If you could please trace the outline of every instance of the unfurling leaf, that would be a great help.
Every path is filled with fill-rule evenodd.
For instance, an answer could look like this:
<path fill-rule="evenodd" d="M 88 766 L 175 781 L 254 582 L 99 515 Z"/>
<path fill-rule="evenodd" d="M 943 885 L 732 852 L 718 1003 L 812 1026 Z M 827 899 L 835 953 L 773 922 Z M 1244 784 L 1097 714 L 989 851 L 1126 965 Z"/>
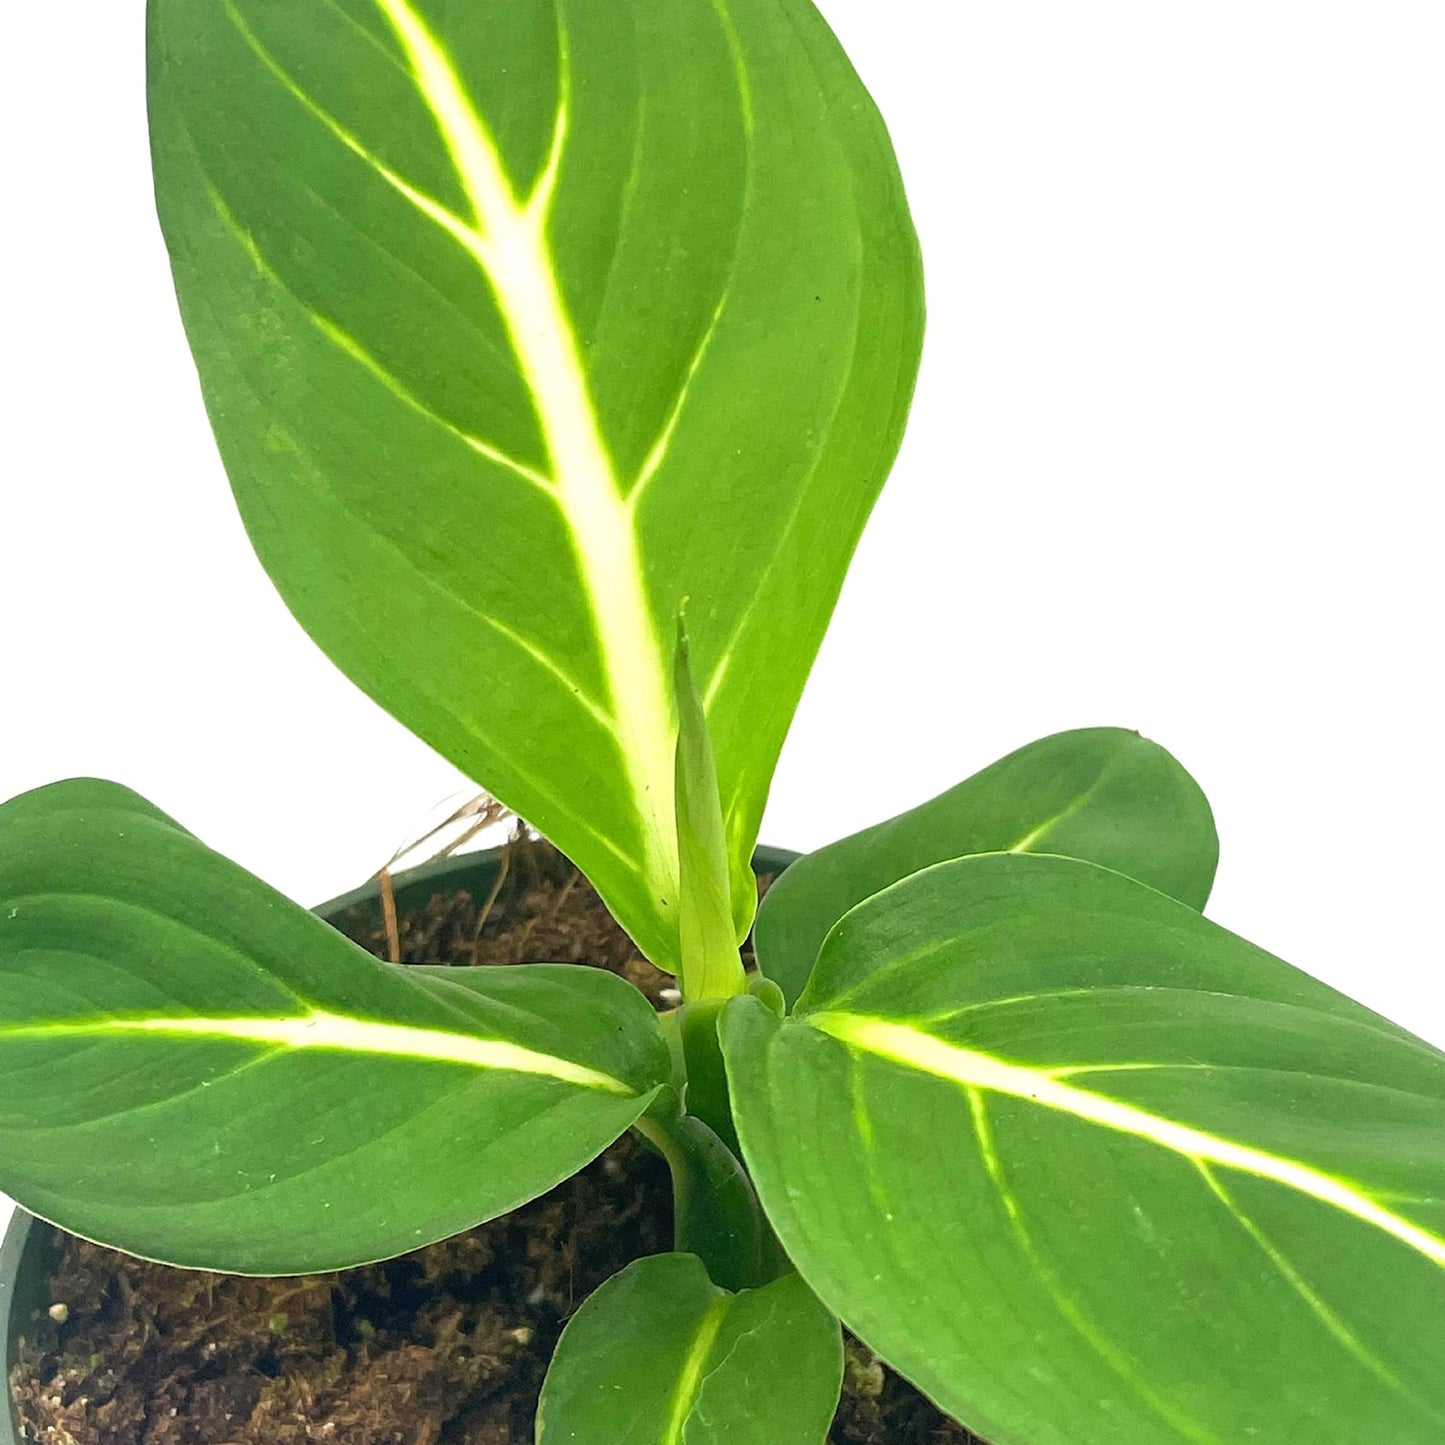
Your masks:
<path fill-rule="evenodd" d="M 669 1059 L 652 1010 L 637 990 L 602 970 L 556 965 L 510 969 L 404 968 L 382 963 L 202 844 L 137 795 L 112 783 L 78 780 L 28 793 L 0 807 L 0 1187 L 28 1209 L 74 1232 L 163 1262 L 235 1272 L 281 1274 L 331 1269 L 403 1253 L 512 1209 L 578 1170 L 639 1117 L 668 1077 Z"/>
<path fill-rule="evenodd" d="M 751 867 L 745 867 L 736 887 L 730 873 L 724 823 L 718 794 L 717 775 L 704 712 L 690 665 L 690 650 L 685 620 L 679 615 L 674 671 L 678 728 L 675 771 L 676 818 L 679 873 L 679 980 L 686 1000 L 724 999 L 745 991 L 746 983 L 738 945 L 751 925 L 757 894 Z"/>
<path fill-rule="evenodd" d="M 932 866 L 852 910 L 832 932 L 793 1017 L 782 1021 L 751 997 L 729 1003 L 722 1024 L 738 1133 L 761 1198 L 789 1256 L 823 1301 L 888 1361 L 993 1445 L 1212 1445 L 1216 1442 L 1373 1441 L 1436 1445 L 1445 1427 L 1445 1055 L 1176 902 L 1116 873 L 1060 857 L 989 855 Z"/>

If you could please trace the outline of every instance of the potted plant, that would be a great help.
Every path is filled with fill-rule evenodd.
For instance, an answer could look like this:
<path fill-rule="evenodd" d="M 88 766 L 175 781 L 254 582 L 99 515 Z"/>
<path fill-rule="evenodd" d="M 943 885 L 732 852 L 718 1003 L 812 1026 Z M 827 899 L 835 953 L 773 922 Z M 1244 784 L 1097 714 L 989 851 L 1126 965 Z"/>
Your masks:
<path fill-rule="evenodd" d="M 579 865 L 648 959 L 677 976 L 682 1005 L 662 1016 L 610 975 L 559 965 L 439 973 L 380 964 L 118 784 L 78 779 L 19 796 L 0 809 L 0 1186 L 38 1216 L 149 1259 L 238 1273 L 292 1274 L 382 1259 L 512 1210 L 636 1130 L 664 1156 L 676 1182 L 676 1250 L 632 1265 L 579 1309 L 552 1360 L 536 1438 L 550 1441 L 822 1441 L 841 1376 L 840 1320 L 951 1415 L 998 1445 L 1440 1437 L 1445 1326 L 1445 1056 L 1200 916 L 1215 871 L 1214 825 L 1199 789 L 1164 750 L 1116 729 L 1064 734 L 1023 749 L 925 806 L 807 856 L 768 895 L 756 920 L 757 973 L 745 973 L 737 946 L 754 925 L 753 844 L 774 762 L 853 548 L 901 436 L 922 333 L 919 256 L 886 133 L 839 47 L 806 0 L 438 7 L 402 0 L 294 5 L 151 0 L 149 45 L 157 200 L 212 422 L 252 541 L 288 605 L 324 650 L 379 703 L 540 828 Z"/>

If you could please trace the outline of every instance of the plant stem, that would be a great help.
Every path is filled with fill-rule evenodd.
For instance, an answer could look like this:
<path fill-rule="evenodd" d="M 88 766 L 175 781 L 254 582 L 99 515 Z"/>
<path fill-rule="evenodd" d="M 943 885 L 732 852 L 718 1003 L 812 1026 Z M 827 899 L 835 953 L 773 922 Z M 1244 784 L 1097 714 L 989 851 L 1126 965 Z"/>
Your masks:
<path fill-rule="evenodd" d="M 725 1001 L 705 1000 L 684 1004 L 678 1011 L 678 1033 L 686 1076 L 685 1106 L 688 1113 L 704 1122 L 734 1154 L 740 1157 L 741 1151 L 732 1117 L 729 1088 L 717 1028 L 718 1018 Z"/>
<path fill-rule="evenodd" d="M 735 1155 L 706 1124 L 678 1109 L 675 1096 L 668 1095 L 670 1102 L 665 1111 L 650 1111 L 632 1127 L 666 1159 L 672 1175 L 674 1199 L 674 1248 L 699 1256 L 715 1284 L 730 1291 L 758 1287 L 778 1277 L 786 1267 L 748 1176 Z"/>

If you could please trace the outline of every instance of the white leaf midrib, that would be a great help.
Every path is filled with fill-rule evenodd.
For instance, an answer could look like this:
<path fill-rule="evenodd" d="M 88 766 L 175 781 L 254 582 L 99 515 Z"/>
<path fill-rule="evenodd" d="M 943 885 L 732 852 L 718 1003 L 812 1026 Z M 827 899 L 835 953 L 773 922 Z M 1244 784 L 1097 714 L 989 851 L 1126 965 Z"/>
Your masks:
<path fill-rule="evenodd" d="M 519 195 L 488 125 L 473 104 L 445 48 L 408 0 L 373 0 L 401 47 L 410 79 L 449 158 L 472 215 L 461 216 L 399 175 L 305 92 L 265 48 L 232 2 L 226 0 L 226 13 L 260 61 L 337 139 L 472 258 L 493 293 L 521 373 L 533 401 L 548 459 L 548 475 L 523 476 L 552 496 L 566 526 L 595 631 L 607 696 L 606 720 L 611 724 L 636 813 L 643 850 L 643 877 L 655 911 L 666 918 L 677 906 L 677 865 L 672 777 L 673 715 L 669 668 L 649 599 L 631 482 L 619 477 L 600 423 L 577 335 L 561 291 L 547 227 L 567 139 L 569 66 L 565 34 L 559 30 L 560 94 L 549 155 L 530 195 Z M 515 471 L 523 472 L 510 458 L 500 458 Z M 666 453 L 667 431 L 657 444 Z M 650 465 L 662 462 L 656 448 Z"/>
<path fill-rule="evenodd" d="M 710 1303 L 700 1319 L 692 1338 L 688 1343 L 678 1370 L 668 1418 L 659 1445 L 682 1445 L 688 1421 L 700 1394 L 706 1375 L 705 1369 L 732 1303 L 732 1296 L 722 1295 Z"/>
<path fill-rule="evenodd" d="M 111 1016 L 31 1022 L 16 1027 L 0 1026 L 0 1047 L 8 1043 L 146 1037 L 250 1044 L 287 1053 L 312 1051 L 388 1057 L 547 1077 L 573 1086 L 633 1098 L 638 1091 L 618 1078 L 574 1061 L 507 1041 L 436 1029 L 373 1021 L 313 1008 L 304 1014 L 213 1016 L 181 1015 Z"/>
<path fill-rule="evenodd" d="M 1445 1268 L 1445 1240 L 1383 1205 L 1364 1186 L 1308 1164 L 1213 1134 L 1065 1082 L 1056 1071 L 1010 1063 L 979 1051 L 941 1040 L 916 1027 L 873 1016 L 836 1011 L 819 1011 L 799 1020 L 853 1049 L 963 1087 L 1012 1098 L 1154 1144 L 1194 1163 L 1213 1165 L 1278 1184 L 1342 1212 L 1398 1240 L 1440 1268 Z"/>
<path fill-rule="evenodd" d="M 565 144 L 568 97 L 563 89 L 547 171 L 534 197 L 520 198 L 505 168 L 495 139 L 470 99 L 443 45 L 406 0 L 375 0 L 405 52 L 417 92 L 431 114 L 474 215 L 455 235 L 481 267 L 491 286 L 537 412 L 560 508 L 567 524 L 595 626 L 622 758 L 643 830 L 647 872 L 656 907 L 665 912 L 676 897 L 675 825 L 671 784 L 672 710 L 666 665 L 647 593 L 639 539 L 625 492 L 604 439 L 576 335 L 559 283 L 548 235 L 550 201 Z"/>

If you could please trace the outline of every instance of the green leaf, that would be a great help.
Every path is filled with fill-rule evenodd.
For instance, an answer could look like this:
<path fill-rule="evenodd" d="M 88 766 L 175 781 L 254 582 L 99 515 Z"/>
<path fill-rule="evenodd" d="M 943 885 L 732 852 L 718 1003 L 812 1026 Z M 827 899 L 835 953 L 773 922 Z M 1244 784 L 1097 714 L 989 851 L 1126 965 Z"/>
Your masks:
<path fill-rule="evenodd" d="M 758 892 L 750 864 L 744 863 L 744 876 L 734 882 L 730 875 L 725 829 L 719 798 L 715 762 L 708 735 L 706 717 L 691 668 L 689 641 L 684 619 L 680 613 L 674 669 L 678 727 L 675 770 L 676 818 L 679 868 L 680 930 L 679 980 L 684 998 L 689 1001 L 724 999 L 743 992 L 747 985 L 738 945 L 751 926 Z"/>
<path fill-rule="evenodd" d="M 664 1254 L 636 1261 L 602 1286 L 579 1310 L 562 1334 L 542 1391 L 535 1435 L 539 1445 L 822 1445 L 837 1406 L 843 1376 L 840 1326 L 794 1273 L 761 1288 L 732 1294 L 713 1286 L 699 1259 L 689 1254 Z"/>
<path fill-rule="evenodd" d="M 828 930 L 856 904 L 918 870 L 955 857 L 995 852 L 1061 854 L 1120 871 L 1201 910 L 1208 899 L 1218 861 L 1218 843 L 1210 807 L 1197 784 L 1167 751 L 1134 732 L 1110 727 L 1063 732 L 1030 744 L 915 809 L 818 850 L 794 863 L 770 888 L 756 919 L 755 945 L 761 970 L 781 985 L 790 1003 L 801 993 Z"/>
<path fill-rule="evenodd" d="M 740 1141 L 766 1211 L 802 1275 L 862 1338 L 965 1424 L 999 1445 L 1155 1445 L 1316 1441 L 1435 1445 L 1445 1429 L 1445 1055 L 1177 903 L 1117 874 L 1064 858 L 990 855 L 930 867 L 857 907 L 833 930 L 794 1017 L 783 1022 L 751 997 L 729 1003 L 722 1026 Z"/>
<path fill-rule="evenodd" d="M 747 862 L 777 754 L 858 536 L 898 446 L 916 368 L 922 327 L 920 259 L 886 130 L 841 49 L 808 0 L 285 0 L 149 0 L 150 113 L 159 210 L 211 419 L 248 529 L 264 564 L 302 625 L 355 682 L 438 750 L 540 828 L 583 868 L 650 959 L 675 970 L 679 945 L 670 641 L 680 599 L 691 596 L 690 625 L 736 877 Z"/>
<path fill-rule="evenodd" d="M 459 1231 L 532 1198 L 585 1164 L 640 1116 L 668 1076 L 669 1060 L 652 1012 L 636 990 L 601 970 L 553 965 L 514 969 L 406 968 L 384 964 L 215 853 L 132 792 L 111 783 L 80 780 L 41 789 L 0 806 L 0 1187 L 32 1211 L 84 1236 L 170 1263 L 248 1273 L 307 1273 L 387 1257 Z"/>

